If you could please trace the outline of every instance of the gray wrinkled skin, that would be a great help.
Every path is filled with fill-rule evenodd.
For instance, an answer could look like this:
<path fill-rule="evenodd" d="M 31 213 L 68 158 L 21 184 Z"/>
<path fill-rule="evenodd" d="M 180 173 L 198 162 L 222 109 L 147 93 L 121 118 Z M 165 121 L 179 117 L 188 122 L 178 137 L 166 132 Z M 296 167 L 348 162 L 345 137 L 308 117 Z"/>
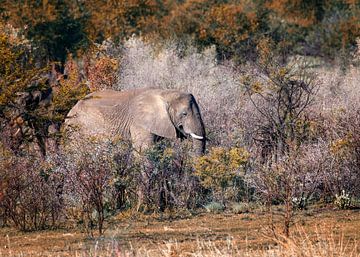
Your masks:
<path fill-rule="evenodd" d="M 93 136 L 111 138 L 119 137 L 131 140 L 136 151 L 143 151 L 153 144 L 160 138 L 165 138 L 174 139 L 178 138 L 191 137 L 193 141 L 194 150 L 197 155 L 204 153 L 205 147 L 205 130 L 200 111 L 195 99 L 191 94 L 185 93 L 175 90 L 151 89 L 151 88 L 122 91 L 106 90 L 92 93 L 81 100 L 70 110 L 65 121 L 65 129 L 75 128 L 81 133 L 86 136 Z"/>

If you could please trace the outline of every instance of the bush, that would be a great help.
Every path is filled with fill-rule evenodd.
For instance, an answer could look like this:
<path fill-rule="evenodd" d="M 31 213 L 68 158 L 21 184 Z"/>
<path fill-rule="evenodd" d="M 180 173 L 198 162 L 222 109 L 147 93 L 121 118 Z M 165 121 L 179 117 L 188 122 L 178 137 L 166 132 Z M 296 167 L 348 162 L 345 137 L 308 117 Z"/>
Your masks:
<path fill-rule="evenodd" d="M 259 63 L 259 76 L 255 76 L 251 74 L 244 76 L 243 82 L 253 107 L 256 111 L 253 122 L 255 125 L 253 137 L 256 144 L 264 161 L 271 159 L 276 160 L 287 152 L 291 146 L 300 145 L 310 136 L 310 122 L 306 114 L 307 109 L 311 106 L 317 90 L 318 84 L 315 78 L 316 74 L 312 71 L 307 63 L 299 59 L 285 64 L 278 55 L 276 49 L 270 40 L 264 39 L 258 46 L 258 50 L 260 58 Z"/>
<path fill-rule="evenodd" d="M 334 203 L 338 208 L 343 209 L 348 209 L 350 206 L 351 200 L 351 196 L 350 198 L 349 194 L 345 193 L 345 190 L 343 190 L 340 195 L 336 194 L 335 197 Z"/>
<path fill-rule="evenodd" d="M 87 232 L 92 235 L 92 229 L 96 226 L 100 235 L 104 232 L 105 220 L 119 209 L 124 207 L 126 196 L 123 195 L 128 188 L 127 179 L 132 168 L 130 155 L 131 151 L 127 143 L 120 141 L 115 143 L 108 140 L 102 140 L 95 138 L 83 138 L 76 142 L 81 142 L 82 147 L 75 147 L 75 143 L 66 148 L 62 157 L 62 163 L 59 168 L 65 176 L 64 189 L 64 199 L 66 208 L 70 210 L 75 215 L 74 219 L 79 223 L 83 223 Z"/>
<path fill-rule="evenodd" d="M 0 179 L 2 188 L 1 192 L 0 207 L 0 218 L 3 222 L 3 224 L 12 225 L 23 231 L 45 229 L 50 227 L 53 228 L 59 225 L 59 222 L 63 212 L 63 204 L 62 191 L 63 175 L 57 172 L 53 172 L 48 164 L 32 156 L 22 157 L 11 156 L 8 152 L 6 159 L 0 159 Z"/>
<path fill-rule="evenodd" d="M 225 207 L 224 206 L 224 205 L 218 202 L 211 202 L 207 204 L 203 207 L 205 208 L 207 212 L 214 213 L 219 213 L 223 211 Z"/>
<path fill-rule="evenodd" d="M 195 171 L 195 175 L 199 177 L 201 184 L 206 188 L 211 190 L 213 195 L 214 199 L 219 200 L 224 204 L 227 197 L 226 192 L 227 189 L 232 187 L 236 190 L 240 190 L 239 184 L 236 182 L 244 176 L 245 166 L 248 162 L 249 154 L 244 148 L 236 148 L 226 149 L 219 147 L 211 149 L 208 154 L 196 159 L 194 165 Z"/>
<path fill-rule="evenodd" d="M 289 236 L 291 223 L 294 215 L 297 209 L 304 209 L 312 197 L 319 197 L 323 191 L 326 181 L 326 167 L 328 160 L 326 153 L 322 144 L 315 146 L 303 146 L 296 150 L 292 150 L 288 154 L 284 155 L 276 162 L 258 163 L 255 168 L 255 172 L 251 175 L 251 179 L 256 192 L 259 196 L 259 200 L 265 203 L 271 214 L 275 213 L 272 206 L 280 204 L 284 206 L 278 214 L 282 217 L 283 223 L 283 230 L 285 235 Z"/>
<path fill-rule="evenodd" d="M 136 185 L 143 192 L 139 192 L 142 198 L 138 200 L 143 201 L 143 210 L 156 212 L 174 209 L 193 209 L 199 206 L 204 200 L 203 190 L 192 170 L 191 156 L 190 155 L 191 143 L 187 144 L 184 142 L 180 144 L 179 143 L 171 144 L 165 141 L 159 143 L 147 151 L 141 160 L 140 171 L 135 179 Z"/>
<path fill-rule="evenodd" d="M 314 105 L 309 109 L 313 122 L 313 132 L 316 139 L 326 145 L 323 152 L 328 160 L 324 173 L 324 192 L 328 201 L 332 201 L 335 194 L 341 195 L 343 189 L 353 197 L 358 197 L 360 193 L 357 186 L 360 178 L 359 167 L 359 123 L 360 108 L 359 89 L 360 75 L 359 70 L 353 67 L 344 74 L 340 68 L 334 69 L 327 71 L 321 69 L 320 78 L 322 85 L 315 99 Z"/>
<path fill-rule="evenodd" d="M 238 203 L 234 203 L 231 205 L 231 209 L 232 213 L 236 214 L 247 213 L 251 211 L 254 207 L 251 203 L 243 202 L 236 202 Z"/>

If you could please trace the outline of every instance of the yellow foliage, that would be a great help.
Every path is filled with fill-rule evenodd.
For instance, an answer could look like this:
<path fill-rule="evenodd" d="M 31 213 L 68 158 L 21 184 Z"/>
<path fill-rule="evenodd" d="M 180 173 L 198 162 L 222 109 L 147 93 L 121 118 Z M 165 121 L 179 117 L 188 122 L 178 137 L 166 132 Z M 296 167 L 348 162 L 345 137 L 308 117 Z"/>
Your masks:
<path fill-rule="evenodd" d="M 230 169 L 232 170 L 236 170 L 246 164 L 250 156 L 248 152 L 243 148 L 239 148 L 233 147 L 235 148 L 231 148 L 229 152 L 230 162 Z"/>
<path fill-rule="evenodd" d="M 255 81 L 255 82 L 251 84 L 251 91 L 255 93 L 261 93 L 263 91 L 264 87 L 264 85 L 258 81 Z"/>
<path fill-rule="evenodd" d="M 348 135 L 344 137 L 331 142 L 330 146 L 330 150 L 333 155 L 338 157 L 341 158 L 348 158 L 346 157 L 350 154 L 352 145 L 352 135 Z"/>
<path fill-rule="evenodd" d="M 278 75 L 280 78 L 284 78 L 288 73 L 289 72 L 287 68 L 285 67 L 281 67 L 278 71 Z"/>
<path fill-rule="evenodd" d="M 210 188 L 222 188 L 226 186 L 244 167 L 247 162 L 249 158 L 249 153 L 245 149 L 241 148 L 234 148 L 226 149 L 222 147 L 215 147 L 210 150 L 209 154 L 203 156 L 196 159 L 194 164 L 195 170 L 195 174 L 200 178 L 201 182 L 205 187 Z"/>
<path fill-rule="evenodd" d="M 163 155 L 164 158 L 169 158 L 173 157 L 174 153 L 174 149 L 169 147 L 168 147 L 164 150 Z"/>
<path fill-rule="evenodd" d="M 12 38 L 6 31 L 6 28 L 0 24 L 0 106 L 4 106 L 13 101 L 16 96 L 16 93 L 23 91 L 31 84 L 31 82 L 36 80 L 40 82 L 40 76 L 47 68 L 43 69 L 37 68 L 33 64 L 31 58 L 25 55 L 23 46 L 17 44 L 18 42 Z M 22 64 L 22 58 L 30 58 L 26 60 L 26 64 Z"/>
<path fill-rule="evenodd" d="M 1 165 L 3 162 L 1 161 L 9 160 L 12 156 L 12 152 L 6 147 L 4 145 L 1 141 L 0 144 L 0 161 Z"/>

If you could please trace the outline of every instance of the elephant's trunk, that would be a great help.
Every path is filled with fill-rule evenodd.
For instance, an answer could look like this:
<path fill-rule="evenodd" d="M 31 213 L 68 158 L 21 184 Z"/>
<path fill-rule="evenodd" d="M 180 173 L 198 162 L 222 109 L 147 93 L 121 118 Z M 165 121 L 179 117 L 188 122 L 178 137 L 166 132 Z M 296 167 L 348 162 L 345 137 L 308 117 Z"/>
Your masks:
<path fill-rule="evenodd" d="M 194 127 L 192 127 L 192 132 L 189 133 L 192 139 L 193 143 L 193 149 L 196 156 L 200 156 L 204 154 L 205 150 L 206 142 L 206 135 L 204 125 L 200 116 L 200 114 Z"/>
<path fill-rule="evenodd" d="M 201 116 L 199 108 L 195 100 L 194 99 L 194 103 L 192 107 L 195 118 L 192 123 L 188 124 L 190 125 L 190 133 L 189 133 L 193 141 L 193 149 L 196 156 L 200 156 L 204 154 L 205 150 L 206 140 L 206 136 L 205 129 Z"/>
<path fill-rule="evenodd" d="M 194 138 L 194 137 L 192 138 L 193 142 L 193 146 L 194 152 L 196 156 L 200 156 L 204 154 L 205 150 L 206 141 L 205 136 L 204 136 L 202 140 Z"/>

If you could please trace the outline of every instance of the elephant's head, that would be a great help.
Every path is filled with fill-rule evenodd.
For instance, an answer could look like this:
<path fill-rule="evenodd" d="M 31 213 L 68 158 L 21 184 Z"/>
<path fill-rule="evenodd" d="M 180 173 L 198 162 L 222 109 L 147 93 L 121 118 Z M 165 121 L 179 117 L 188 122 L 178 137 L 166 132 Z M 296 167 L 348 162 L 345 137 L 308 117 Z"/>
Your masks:
<path fill-rule="evenodd" d="M 137 115 L 137 123 L 142 125 L 142 127 L 155 134 L 167 138 L 192 138 L 195 152 L 198 155 L 203 154 L 205 150 L 206 138 L 204 125 L 201 116 L 198 104 L 192 94 L 184 93 L 173 90 L 155 90 L 142 95 L 141 99 L 138 99 L 141 115 Z"/>

